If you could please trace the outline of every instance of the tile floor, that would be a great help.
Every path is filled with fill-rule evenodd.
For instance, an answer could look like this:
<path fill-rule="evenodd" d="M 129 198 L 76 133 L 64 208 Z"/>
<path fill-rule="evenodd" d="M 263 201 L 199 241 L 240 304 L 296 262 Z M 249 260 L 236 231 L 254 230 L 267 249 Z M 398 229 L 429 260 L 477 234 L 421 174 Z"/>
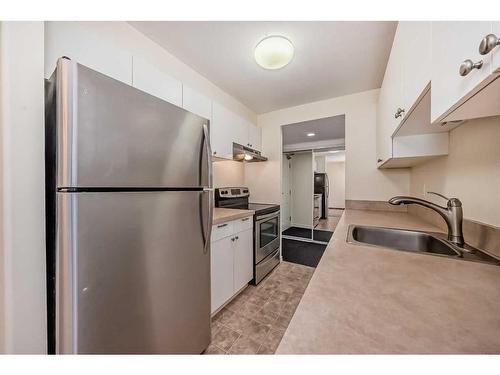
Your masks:
<path fill-rule="evenodd" d="M 204 354 L 274 354 L 313 274 L 314 268 L 287 262 L 283 262 L 272 271 L 270 275 L 257 286 L 250 285 L 238 296 L 212 318 L 212 342 Z"/>

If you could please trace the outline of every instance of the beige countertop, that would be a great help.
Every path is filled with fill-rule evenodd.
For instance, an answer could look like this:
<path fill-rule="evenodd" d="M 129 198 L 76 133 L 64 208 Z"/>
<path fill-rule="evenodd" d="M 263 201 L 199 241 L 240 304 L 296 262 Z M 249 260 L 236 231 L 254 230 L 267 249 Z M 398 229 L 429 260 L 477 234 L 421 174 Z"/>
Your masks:
<path fill-rule="evenodd" d="M 229 221 L 250 216 L 254 216 L 253 215 L 255 211 L 252 210 L 234 209 L 219 208 L 215 207 L 213 213 L 213 225 L 220 224 Z"/>
<path fill-rule="evenodd" d="M 500 267 L 439 257 L 346 243 L 348 224 L 359 224 L 436 231 L 436 227 L 406 213 L 393 213 L 377 211 L 346 210 L 308 286 L 277 351 L 278 354 L 367 353 L 500 353 Z"/>

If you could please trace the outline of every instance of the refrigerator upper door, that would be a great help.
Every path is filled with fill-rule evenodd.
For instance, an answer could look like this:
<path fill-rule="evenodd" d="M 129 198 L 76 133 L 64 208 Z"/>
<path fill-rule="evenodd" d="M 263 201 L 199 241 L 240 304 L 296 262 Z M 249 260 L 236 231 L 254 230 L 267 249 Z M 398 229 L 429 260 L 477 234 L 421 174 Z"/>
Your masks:
<path fill-rule="evenodd" d="M 209 186 L 207 166 L 207 149 L 209 140 L 205 139 L 203 124 L 209 125 L 209 121 L 162 100 L 65 58 L 58 60 L 57 75 L 57 187 L 192 187 Z"/>
<path fill-rule="evenodd" d="M 208 213 L 208 193 L 195 191 L 143 192 L 57 193 L 58 205 L 57 289 L 58 353 L 201 353 L 210 343 L 210 251 L 205 251 L 203 234 L 211 223 L 202 217 Z"/>

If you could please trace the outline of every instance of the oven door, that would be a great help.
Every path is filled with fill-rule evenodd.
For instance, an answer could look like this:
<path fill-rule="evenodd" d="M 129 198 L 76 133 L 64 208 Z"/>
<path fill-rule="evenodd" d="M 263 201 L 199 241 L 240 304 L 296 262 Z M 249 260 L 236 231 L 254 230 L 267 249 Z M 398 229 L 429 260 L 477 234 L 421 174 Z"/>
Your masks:
<path fill-rule="evenodd" d="M 255 263 L 258 263 L 274 251 L 279 248 L 280 240 L 280 210 L 266 215 L 258 216 L 255 223 Z"/>

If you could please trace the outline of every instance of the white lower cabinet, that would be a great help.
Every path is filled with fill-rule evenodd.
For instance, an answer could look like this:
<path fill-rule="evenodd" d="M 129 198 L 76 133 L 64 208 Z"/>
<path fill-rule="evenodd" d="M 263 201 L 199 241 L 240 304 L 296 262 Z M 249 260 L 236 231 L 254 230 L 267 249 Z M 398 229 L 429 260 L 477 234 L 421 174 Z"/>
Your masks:
<path fill-rule="evenodd" d="M 236 236 L 234 251 L 234 270 L 233 277 L 234 291 L 236 292 L 242 289 L 253 277 L 253 230 L 249 229 L 239 233 Z"/>
<path fill-rule="evenodd" d="M 233 294 L 233 243 L 231 237 L 227 237 L 211 243 L 211 311 L 212 313 L 225 303 Z"/>
<path fill-rule="evenodd" d="M 251 217 L 235 220 L 225 223 L 213 226 L 212 232 L 211 253 L 211 312 L 214 313 L 229 300 L 239 291 L 253 279 L 253 222 Z"/>

